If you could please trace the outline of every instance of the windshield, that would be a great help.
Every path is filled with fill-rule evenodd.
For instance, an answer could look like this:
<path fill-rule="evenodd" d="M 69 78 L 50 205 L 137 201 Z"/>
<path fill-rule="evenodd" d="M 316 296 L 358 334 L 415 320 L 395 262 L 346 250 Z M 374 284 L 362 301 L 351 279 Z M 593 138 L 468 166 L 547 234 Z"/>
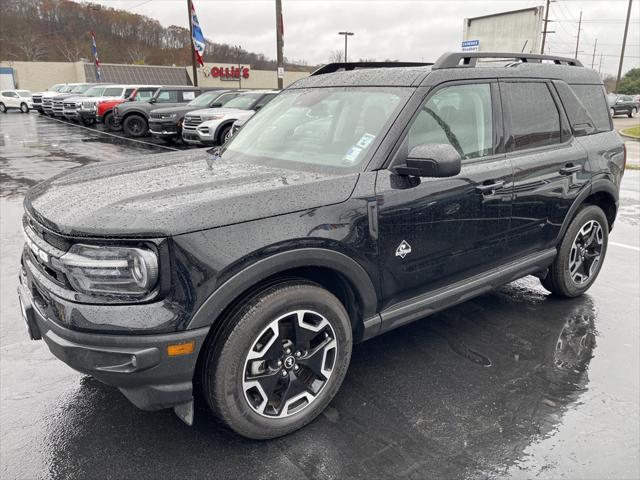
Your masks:
<path fill-rule="evenodd" d="M 192 106 L 195 107 L 204 107 L 209 105 L 215 99 L 220 96 L 220 92 L 215 92 L 206 92 L 200 95 L 186 104 L 190 107 Z"/>
<path fill-rule="evenodd" d="M 29 91 L 25 90 L 18 90 L 17 92 L 19 96 L 24 97 L 31 97 L 32 95 L 33 94 Z"/>
<path fill-rule="evenodd" d="M 97 97 L 101 96 L 104 91 L 106 87 L 102 86 L 94 86 L 86 91 L 83 95 L 90 97 Z"/>
<path fill-rule="evenodd" d="M 79 85 L 71 89 L 71 93 L 82 93 L 89 89 L 91 87 L 88 85 Z"/>
<path fill-rule="evenodd" d="M 231 100 L 227 102 L 225 106 L 229 108 L 234 108 L 246 110 L 250 108 L 256 101 L 264 95 L 263 93 L 247 93 L 238 96 Z"/>
<path fill-rule="evenodd" d="M 58 84 L 54 85 L 48 89 L 50 91 L 59 92 L 63 89 L 65 85 L 63 84 Z"/>
<path fill-rule="evenodd" d="M 322 88 L 285 91 L 270 102 L 233 137 L 220 154 L 226 159 L 251 162 L 298 169 L 305 168 L 315 171 L 360 171 L 367 161 L 371 153 L 392 122 L 410 94 L 410 89 L 394 88 Z"/>

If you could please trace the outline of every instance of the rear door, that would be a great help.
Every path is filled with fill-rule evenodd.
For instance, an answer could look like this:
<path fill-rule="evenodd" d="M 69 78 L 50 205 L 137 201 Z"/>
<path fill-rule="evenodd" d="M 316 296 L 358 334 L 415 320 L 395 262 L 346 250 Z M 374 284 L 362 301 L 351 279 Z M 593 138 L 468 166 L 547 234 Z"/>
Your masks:
<path fill-rule="evenodd" d="M 462 173 L 450 178 L 424 178 L 397 176 L 392 169 L 379 170 L 376 185 L 376 205 L 378 209 L 379 264 L 382 278 L 384 308 L 431 291 L 497 265 L 502 261 L 511 213 L 512 169 L 510 162 L 501 151 L 502 123 L 497 82 L 484 80 L 475 83 L 466 82 L 442 85 L 431 92 L 406 130 L 399 150 L 395 155 L 391 166 L 404 163 L 408 152 L 416 145 L 449 143 L 463 156 Z"/>
<path fill-rule="evenodd" d="M 549 81 L 523 80 L 500 80 L 500 87 L 504 112 L 507 156 L 511 160 L 514 170 L 514 191 L 512 220 L 507 243 L 507 257 L 515 258 L 554 246 L 564 220 L 573 202 L 584 188 L 588 188 L 590 174 L 586 165 L 588 158 L 587 153 L 572 135 L 567 118 L 554 86 Z"/>

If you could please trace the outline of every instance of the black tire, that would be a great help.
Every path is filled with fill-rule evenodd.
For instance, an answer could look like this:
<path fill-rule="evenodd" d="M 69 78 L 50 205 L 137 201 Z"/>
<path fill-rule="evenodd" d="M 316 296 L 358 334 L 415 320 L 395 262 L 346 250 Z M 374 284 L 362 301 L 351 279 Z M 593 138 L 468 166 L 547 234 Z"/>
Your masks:
<path fill-rule="evenodd" d="M 29 112 L 29 108 L 27 104 L 25 103 L 21 103 L 20 107 L 20 111 L 23 113 L 27 113 Z"/>
<path fill-rule="evenodd" d="M 106 130 L 111 131 L 115 131 L 117 130 L 114 124 L 114 116 L 112 112 L 108 112 L 104 115 L 103 120 L 103 122 Z"/>
<path fill-rule="evenodd" d="M 90 126 L 95 125 L 96 121 L 95 118 L 91 118 L 81 117 L 81 121 L 82 125 L 86 126 Z"/>
<path fill-rule="evenodd" d="M 352 352 L 352 330 L 348 315 L 342 303 L 333 295 L 318 285 L 300 280 L 292 280 L 269 287 L 243 302 L 228 318 L 228 322 L 215 341 L 211 341 L 205 350 L 201 372 L 203 393 L 212 411 L 233 430 L 243 436 L 253 439 L 270 439 L 288 434 L 306 425 L 319 415 L 334 397 L 346 374 Z M 325 325 L 317 334 L 321 340 L 315 350 L 310 346 L 307 350 L 298 348 L 298 340 L 290 346 L 295 349 L 295 353 L 284 350 L 289 341 L 277 336 L 272 343 L 265 342 L 263 359 L 274 348 L 278 348 L 287 357 L 273 370 L 283 377 L 275 380 L 272 395 L 284 386 L 296 383 L 300 387 L 302 378 L 308 371 L 305 362 L 306 355 L 318 359 L 312 352 L 323 347 L 321 364 L 326 368 L 328 357 L 331 364 L 328 375 L 314 398 L 305 401 L 297 410 L 289 414 L 287 398 L 275 395 L 287 416 L 279 418 L 266 415 L 268 405 L 265 399 L 262 415 L 249 401 L 246 384 L 249 370 L 249 356 L 259 346 L 265 332 L 275 323 L 283 326 L 279 331 L 286 332 L 286 322 L 298 318 L 294 312 L 301 310 L 315 312 Z M 336 339 L 333 353 L 329 352 L 327 342 Z M 295 354 L 298 363 L 291 365 L 289 361 Z M 331 336 L 326 332 L 330 325 Z M 252 360 L 259 363 L 263 360 Z"/>
<path fill-rule="evenodd" d="M 635 107 L 628 113 L 628 117 L 630 118 L 634 118 L 635 117 L 637 113 L 637 109 Z"/>
<path fill-rule="evenodd" d="M 7 111 L 7 109 L 3 102 L 2 104 L 0 101 L 0 113 L 6 113 Z"/>
<path fill-rule="evenodd" d="M 613 118 L 616 114 L 616 112 L 614 108 L 610 108 L 610 116 Z"/>
<path fill-rule="evenodd" d="M 148 123 L 146 119 L 142 116 L 137 114 L 133 114 L 126 117 L 123 123 L 123 129 L 125 133 L 129 136 L 134 137 L 140 137 L 145 136 L 148 132 Z"/>
<path fill-rule="evenodd" d="M 553 294 L 562 297 L 570 298 L 579 296 L 586 292 L 595 281 L 602 267 L 607 250 L 609 229 L 607 218 L 600 207 L 593 205 L 587 205 L 580 210 L 570 224 L 558 248 L 558 254 L 550 268 L 547 276 L 541 280 L 542 285 Z M 576 246 L 576 253 L 571 253 L 574 249 L 574 243 L 578 241 L 578 236 L 582 229 L 588 226 L 594 220 L 601 228 L 602 237 L 599 255 L 597 263 L 584 281 L 578 281 L 573 278 L 570 268 L 573 256 L 579 255 L 580 248 Z M 587 247 L 585 255 L 580 263 L 584 263 L 586 258 L 590 260 L 590 254 Z M 593 241 L 598 242 L 595 236 Z"/>
<path fill-rule="evenodd" d="M 218 137 L 218 143 L 219 145 L 223 145 L 228 138 L 227 138 L 231 131 L 232 125 L 227 125 L 220 130 Z"/>

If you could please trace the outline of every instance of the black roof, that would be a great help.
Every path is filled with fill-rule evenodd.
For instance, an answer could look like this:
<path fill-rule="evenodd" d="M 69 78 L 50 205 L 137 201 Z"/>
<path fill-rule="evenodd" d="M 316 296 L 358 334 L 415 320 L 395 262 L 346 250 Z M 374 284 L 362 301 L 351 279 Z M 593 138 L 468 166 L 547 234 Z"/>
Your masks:
<path fill-rule="evenodd" d="M 288 88 L 306 88 L 356 86 L 409 86 L 432 85 L 450 79 L 507 78 L 560 79 L 572 84 L 602 84 L 601 78 L 596 71 L 583 67 L 579 61 L 571 58 L 532 54 L 491 52 L 471 53 L 453 52 L 442 55 L 434 65 L 426 64 L 386 63 L 381 67 L 379 62 L 347 64 L 330 64 L 322 67 L 309 77 L 297 81 Z M 494 67 L 493 60 L 498 60 Z M 477 61 L 484 58 L 483 62 Z"/>

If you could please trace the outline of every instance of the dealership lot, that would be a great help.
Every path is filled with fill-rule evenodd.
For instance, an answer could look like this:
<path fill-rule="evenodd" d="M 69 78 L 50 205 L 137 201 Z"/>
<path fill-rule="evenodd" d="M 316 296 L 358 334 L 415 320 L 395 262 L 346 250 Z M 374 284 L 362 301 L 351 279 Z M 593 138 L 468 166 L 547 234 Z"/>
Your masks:
<path fill-rule="evenodd" d="M 3 250 L 0 282 L 1 310 L 0 475 L 7 478 L 125 478 L 181 477 L 218 478 L 411 478 L 542 477 L 622 478 L 639 476 L 640 325 L 638 321 L 640 277 L 640 171 L 629 170 L 622 185 L 621 208 L 602 273 L 586 296 L 565 302 L 547 296 L 537 281 L 531 277 L 355 347 L 345 384 L 329 408 L 306 429 L 270 442 L 251 442 L 229 432 L 202 407 L 197 409 L 195 426 L 187 427 L 170 412 L 139 412 L 116 390 L 75 372 L 53 357 L 43 342 L 29 342 L 19 312 L 16 295 L 18 260 L 23 241 L 20 226 L 23 193 L 37 182 L 75 166 L 165 152 L 174 149 L 146 141 L 140 142 L 33 115 L 14 113 L 0 116 L 0 240 Z"/>

